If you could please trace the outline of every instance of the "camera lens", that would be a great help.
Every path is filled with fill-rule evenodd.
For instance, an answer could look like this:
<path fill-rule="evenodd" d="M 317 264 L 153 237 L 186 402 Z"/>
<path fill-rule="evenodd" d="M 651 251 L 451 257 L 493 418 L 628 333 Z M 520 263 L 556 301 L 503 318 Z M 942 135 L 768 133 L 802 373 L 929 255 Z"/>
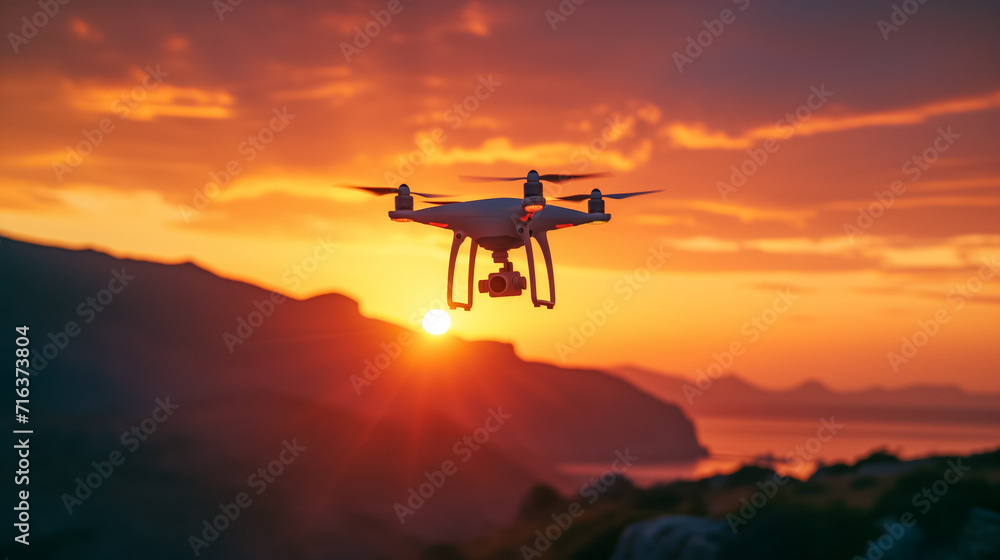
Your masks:
<path fill-rule="evenodd" d="M 489 281 L 490 285 L 490 291 L 493 293 L 500 293 L 504 291 L 507 286 L 507 282 L 505 278 L 499 275 L 491 277 Z"/>

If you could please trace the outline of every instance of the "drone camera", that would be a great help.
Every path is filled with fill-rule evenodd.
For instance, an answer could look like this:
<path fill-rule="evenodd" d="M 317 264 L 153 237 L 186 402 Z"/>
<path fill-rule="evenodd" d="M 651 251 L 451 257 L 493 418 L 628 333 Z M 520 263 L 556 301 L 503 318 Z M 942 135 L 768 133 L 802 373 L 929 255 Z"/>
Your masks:
<path fill-rule="evenodd" d="M 480 293 L 489 293 L 490 297 L 502 297 L 517 296 L 521 294 L 522 290 L 527 289 L 527 279 L 518 272 L 513 270 L 512 264 L 507 262 L 499 271 L 488 275 L 487 279 L 480 280 L 478 286 Z"/>

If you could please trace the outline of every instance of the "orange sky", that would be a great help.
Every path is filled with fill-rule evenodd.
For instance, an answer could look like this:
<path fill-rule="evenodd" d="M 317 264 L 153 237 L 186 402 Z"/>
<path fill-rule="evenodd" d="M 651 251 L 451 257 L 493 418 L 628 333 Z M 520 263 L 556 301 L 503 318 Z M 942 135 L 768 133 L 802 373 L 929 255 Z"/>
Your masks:
<path fill-rule="evenodd" d="M 558 303 L 554 311 L 532 308 L 529 297 L 490 300 L 477 293 L 473 312 L 452 312 L 454 334 L 511 341 L 524 358 L 595 366 L 631 363 L 693 377 L 737 341 L 745 350 L 731 369 L 762 385 L 783 388 L 812 377 L 838 388 L 949 382 L 974 390 L 1000 391 L 996 352 L 1000 321 L 1000 280 L 981 260 L 1000 259 L 1000 35 L 1000 8 L 990 2 L 928 2 L 885 39 L 877 21 L 891 17 L 891 3 L 857 1 L 805 7 L 796 2 L 583 3 L 563 20 L 546 13 L 560 3 L 403 2 L 243 3 L 220 14 L 212 4 L 66 4 L 32 34 L 21 19 L 40 10 L 35 2 L 7 2 L 0 10 L 9 42 L 0 58 L 0 233 L 20 239 L 171 262 L 192 260 L 211 270 L 303 297 L 331 290 L 357 297 L 364 313 L 410 326 L 443 297 L 450 235 L 438 229 L 388 221 L 392 200 L 330 187 L 338 182 L 396 186 L 400 178 L 417 190 L 475 196 L 521 196 L 519 183 L 464 184 L 458 174 L 519 175 L 534 167 L 543 173 L 613 171 L 613 178 L 564 184 L 547 194 L 666 189 L 651 197 L 606 202 L 612 223 L 554 232 L 550 237 L 557 268 Z M 337 247 L 318 269 L 293 283 L 287 274 L 313 254 L 320 239 Z M 935 334 L 907 362 L 892 358 L 922 322 Z M 647 278 L 648 255 L 670 254 Z M 391 7 L 397 11 L 383 27 L 371 15 Z M 731 9 L 716 38 L 705 29 Z M 480 254 L 479 277 L 494 268 L 488 254 Z M 378 33 L 356 42 L 355 25 Z M 872 208 L 878 217 L 859 220 L 858 208 Z M 593 330 L 604 305 L 615 311 Z"/>

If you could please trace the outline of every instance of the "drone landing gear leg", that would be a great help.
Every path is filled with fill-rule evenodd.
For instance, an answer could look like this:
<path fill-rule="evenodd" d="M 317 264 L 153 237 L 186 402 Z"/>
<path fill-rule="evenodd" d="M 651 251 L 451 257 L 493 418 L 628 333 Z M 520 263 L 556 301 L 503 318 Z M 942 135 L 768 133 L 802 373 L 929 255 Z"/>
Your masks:
<path fill-rule="evenodd" d="M 537 296 L 537 286 L 531 239 L 532 237 L 529 230 L 526 230 L 521 233 L 521 237 L 524 242 L 528 262 L 532 301 L 535 307 L 545 306 L 549 309 L 553 309 L 555 302 L 555 297 L 554 274 L 550 250 L 547 240 L 546 234 L 544 231 L 534 236 L 541 250 L 546 266 L 548 278 L 549 294 L 549 300 L 539 300 Z"/>
<path fill-rule="evenodd" d="M 468 301 L 465 303 L 453 301 L 453 291 L 454 273 L 458 251 L 466 236 L 460 233 L 456 233 L 452 244 L 449 263 L 447 290 L 447 297 L 449 308 L 453 310 L 459 308 L 461 308 L 467 311 L 471 309 L 473 300 L 473 290 L 475 259 L 478 245 L 475 240 L 470 238 L 471 247 L 470 249 L 467 296 Z"/>

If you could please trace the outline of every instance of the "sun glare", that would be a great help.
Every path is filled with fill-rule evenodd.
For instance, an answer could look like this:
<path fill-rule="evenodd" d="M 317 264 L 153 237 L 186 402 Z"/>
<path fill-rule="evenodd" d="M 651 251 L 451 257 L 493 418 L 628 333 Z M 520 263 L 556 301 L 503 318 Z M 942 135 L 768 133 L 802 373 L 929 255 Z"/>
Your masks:
<path fill-rule="evenodd" d="M 450 317 L 446 311 L 439 309 L 430 309 L 425 315 L 422 322 L 422 326 L 429 334 L 436 335 L 441 335 L 449 330 L 451 323 Z"/>

